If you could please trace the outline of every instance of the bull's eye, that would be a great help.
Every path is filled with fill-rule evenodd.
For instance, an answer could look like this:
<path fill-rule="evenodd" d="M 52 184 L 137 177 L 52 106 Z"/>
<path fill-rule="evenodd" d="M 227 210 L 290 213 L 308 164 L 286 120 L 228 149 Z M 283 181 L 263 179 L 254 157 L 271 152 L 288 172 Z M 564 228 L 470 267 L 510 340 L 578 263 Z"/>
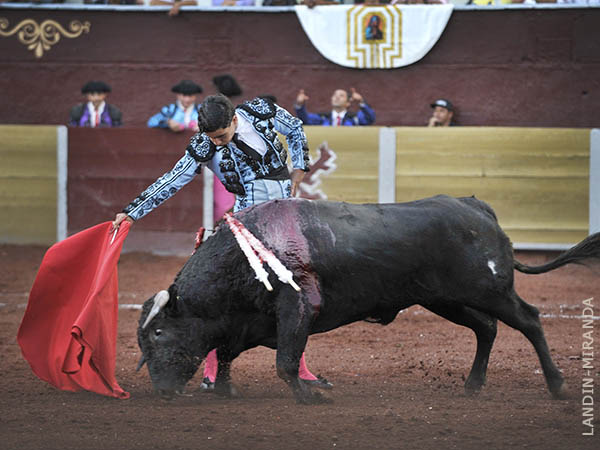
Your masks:
<path fill-rule="evenodd" d="M 160 329 L 156 329 L 155 332 L 155 336 L 160 336 L 162 334 L 162 330 Z"/>

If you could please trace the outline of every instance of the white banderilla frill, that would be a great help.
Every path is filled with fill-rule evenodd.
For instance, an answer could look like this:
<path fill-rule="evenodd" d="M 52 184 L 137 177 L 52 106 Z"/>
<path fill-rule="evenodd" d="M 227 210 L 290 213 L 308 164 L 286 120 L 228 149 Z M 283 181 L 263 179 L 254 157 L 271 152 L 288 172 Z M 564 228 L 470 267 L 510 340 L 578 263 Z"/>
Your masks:
<path fill-rule="evenodd" d="M 289 284 L 297 291 L 300 292 L 300 287 L 294 282 L 292 272 L 284 266 L 272 252 L 264 246 L 264 244 L 258 239 L 238 220 L 228 213 L 225 218 L 240 247 L 244 253 L 253 269 L 256 273 L 258 279 L 263 282 L 270 292 L 272 288 L 267 279 L 268 274 L 262 266 L 261 259 L 266 262 L 278 277 L 281 282 Z"/>

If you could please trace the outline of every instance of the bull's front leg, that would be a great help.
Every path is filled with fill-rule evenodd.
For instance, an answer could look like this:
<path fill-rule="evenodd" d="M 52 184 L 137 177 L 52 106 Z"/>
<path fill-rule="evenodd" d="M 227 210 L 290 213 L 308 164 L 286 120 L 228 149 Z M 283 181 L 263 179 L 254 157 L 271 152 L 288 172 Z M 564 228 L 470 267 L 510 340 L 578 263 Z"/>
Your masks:
<path fill-rule="evenodd" d="M 331 401 L 318 392 L 312 390 L 310 386 L 299 378 L 299 362 L 305 348 L 309 333 L 310 327 L 316 315 L 316 310 L 304 295 L 292 294 L 286 289 L 288 295 L 279 297 L 277 309 L 277 353 L 276 360 L 277 374 L 289 385 L 292 390 L 297 402 L 301 404 L 312 404 L 327 403 Z"/>

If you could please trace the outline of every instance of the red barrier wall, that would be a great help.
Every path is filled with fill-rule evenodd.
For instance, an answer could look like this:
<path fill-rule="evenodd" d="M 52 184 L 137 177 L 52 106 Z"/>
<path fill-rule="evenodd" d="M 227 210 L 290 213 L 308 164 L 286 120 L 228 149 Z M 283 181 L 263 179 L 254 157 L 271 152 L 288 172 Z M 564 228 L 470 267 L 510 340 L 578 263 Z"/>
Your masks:
<path fill-rule="evenodd" d="M 111 219 L 160 175 L 170 169 L 183 154 L 192 133 L 173 134 L 164 130 L 130 129 L 103 129 L 69 128 L 68 181 L 68 230 L 69 234 Z M 184 232 L 189 234 L 202 225 L 202 197 L 203 189 L 202 176 L 199 175 L 172 198 L 135 225 L 134 229 L 138 231 Z"/>
<path fill-rule="evenodd" d="M 163 12 L 76 10 L 6 9 L 0 6 L 0 17 L 7 18 L 10 29 L 28 17 L 40 22 L 51 18 L 66 27 L 71 20 L 90 21 L 90 32 L 73 39 L 63 38 L 39 59 L 13 36 L 0 38 L 0 89 L 2 93 L 0 123 L 23 124 L 65 124 L 71 106 L 81 100 L 80 87 L 89 79 L 103 79 L 114 87 L 109 100 L 122 109 L 126 126 L 144 126 L 148 117 L 173 98 L 170 87 L 183 78 L 194 79 L 206 89 L 203 95 L 216 92 L 211 80 L 215 74 L 232 73 L 244 88 L 244 98 L 266 93 L 276 94 L 282 106 L 291 108 L 298 90 L 303 87 L 310 96 L 310 110 L 327 110 L 331 92 L 338 87 L 354 87 L 376 108 L 378 125 L 424 125 L 430 114 L 429 102 L 438 97 L 448 97 L 458 105 L 458 122 L 464 125 L 551 127 L 593 127 L 598 125 L 600 104 L 600 9 L 555 9 L 455 10 L 442 37 L 429 54 L 409 67 L 391 70 L 360 70 L 343 68 L 324 59 L 310 43 L 294 13 L 214 12 L 191 11 L 172 18 Z"/>

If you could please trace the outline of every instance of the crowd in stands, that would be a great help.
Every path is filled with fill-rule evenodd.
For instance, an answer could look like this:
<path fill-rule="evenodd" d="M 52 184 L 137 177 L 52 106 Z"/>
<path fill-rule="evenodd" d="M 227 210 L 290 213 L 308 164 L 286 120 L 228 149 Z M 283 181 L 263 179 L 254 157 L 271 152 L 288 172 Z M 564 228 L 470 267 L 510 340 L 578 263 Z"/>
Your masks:
<path fill-rule="evenodd" d="M 348 90 L 338 88 L 333 93 L 331 99 L 331 110 L 318 113 L 307 111 L 306 107 L 309 97 L 303 88 L 298 92 L 294 106 L 295 113 L 304 125 L 339 126 L 364 126 L 374 124 L 376 117 L 375 111 L 355 88 Z M 200 85 L 190 80 L 182 80 L 171 88 L 171 92 L 175 94 L 175 101 L 162 107 L 159 111 L 148 119 L 147 124 L 148 128 L 163 128 L 178 133 L 187 130 L 198 131 L 198 116 L 201 104 L 196 96 L 204 91 Z M 105 102 L 112 88 L 104 81 L 90 81 L 83 85 L 81 92 L 85 96 L 85 101 L 76 105 L 71 109 L 68 124 L 77 127 L 117 127 L 122 125 L 122 114 L 117 106 Z M 455 126 L 455 108 L 451 101 L 444 99 L 438 99 L 431 103 L 432 115 L 426 124 L 428 127 Z M 229 74 L 216 75 L 212 80 L 218 92 L 231 100 L 242 95 L 242 90 L 235 78 Z M 258 96 L 276 105 L 278 99 L 270 93 Z"/>
<path fill-rule="evenodd" d="M 177 15 L 181 6 L 213 6 L 217 7 L 240 6 L 290 6 L 298 4 L 304 4 L 310 7 L 321 5 L 360 4 L 440 4 L 473 5 L 483 6 L 492 5 L 517 4 L 555 4 L 592 5 L 600 5 L 600 0 L 8 0 L 3 3 L 35 3 L 39 4 L 48 3 L 83 4 L 130 5 L 163 6 L 173 6 L 168 15 Z"/>

